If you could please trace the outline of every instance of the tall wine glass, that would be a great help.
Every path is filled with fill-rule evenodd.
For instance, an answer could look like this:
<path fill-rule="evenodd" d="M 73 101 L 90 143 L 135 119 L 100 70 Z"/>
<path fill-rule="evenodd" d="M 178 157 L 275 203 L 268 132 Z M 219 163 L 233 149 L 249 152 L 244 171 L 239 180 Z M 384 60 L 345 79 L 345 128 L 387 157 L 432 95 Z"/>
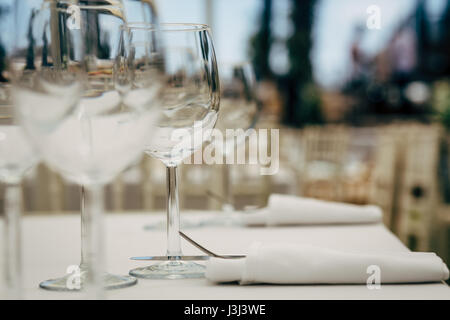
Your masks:
<path fill-rule="evenodd" d="M 103 0 L 103 5 L 112 5 L 118 10 L 122 11 L 122 14 L 126 22 L 135 21 L 142 21 L 156 25 L 159 23 L 157 13 L 156 6 L 153 0 Z M 80 192 L 81 230 L 81 235 L 84 239 L 85 228 L 84 227 L 87 217 L 84 210 L 85 201 L 85 190 L 83 185 L 81 185 Z M 108 30 L 104 32 L 105 25 L 100 23 L 101 24 L 97 24 L 99 29 L 94 31 L 100 35 L 103 34 L 108 34 L 114 38 L 118 35 L 113 33 L 119 30 Z M 83 245 L 82 243 L 81 254 L 81 265 L 83 264 L 84 254 Z"/>
<path fill-rule="evenodd" d="M 15 26 L 15 15 L 17 3 L 13 0 L 5 0 L 0 3 L 0 182 L 5 184 L 5 202 L 4 206 L 5 226 L 3 243 L 4 247 L 4 276 L 1 283 L 6 285 L 6 297 L 14 299 L 21 297 L 21 249 L 20 240 L 21 194 L 20 184 L 24 173 L 38 161 L 37 153 L 21 127 L 19 126 L 11 96 L 12 81 L 11 62 L 16 47 Z"/>
<path fill-rule="evenodd" d="M 256 82 L 253 68 L 250 62 L 245 61 L 238 63 L 220 63 L 219 67 L 221 93 L 220 104 L 220 114 L 217 121 L 216 128 L 221 134 L 219 137 L 215 136 L 210 141 L 215 151 L 223 158 L 221 167 L 222 179 L 221 193 L 216 193 L 210 190 L 207 191 L 207 195 L 219 201 L 222 205 L 222 210 L 223 214 L 203 219 L 181 219 L 181 227 L 187 229 L 217 225 L 229 225 L 235 223 L 234 207 L 232 196 L 232 184 L 230 172 L 230 167 L 232 162 L 227 160 L 227 156 L 234 160 L 237 149 L 243 145 L 251 132 L 250 129 L 254 128 L 258 120 L 262 105 L 256 94 Z M 159 222 L 155 224 L 149 224 L 145 226 L 145 230 L 153 230 L 163 228 L 163 222 Z M 227 130 L 232 130 L 227 134 Z"/>
<path fill-rule="evenodd" d="M 252 66 L 249 62 L 244 62 L 237 64 L 220 64 L 220 71 L 221 93 L 221 111 L 216 128 L 221 130 L 224 140 L 222 141 L 212 140 L 215 145 L 215 149 L 222 153 L 223 159 L 222 182 L 223 180 L 223 195 L 218 197 L 222 202 L 222 210 L 229 212 L 234 210 L 232 195 L 230 171 L 230 164 L 227 160 L 227 156 L 232 155 L 234 160 L 235 149 L 244 143 L 248 134 L 248 130 L 254 127 L 257 121 L 261 105 L 257 99 L 255 89 L 255 78 Z M 227 134 L 227 130 L 231 130 L 232 134 Z"/>
<path fill-rule="evenodd" d="M 156 6 L 153 0 L 103 0 L 103 5 L 111 5 L 116 7 L 116 10 L 121 10 L 126 22 L 133 21 L 142 21 L 156 25 L 158 25 L 158 20 Z M 86 232 L 85 227 L 84 228 L 87 217 L 84 210 L 85 200 L 85 190 L 83 185 L 81 185 L 80 200 L 81 224 L 81 234 L 82 238 L 85 238 L 84 233 Z M 83 265 L 83 260 L 84 252 L 82 243 L 81 254 L 81 265 Z M 101 35 L 104 31 L 97 29 L 96 32 Z M 105 26 L 99 23 L 98 27 L 103 29 Z M 110 30 L 106 33 L 115 32 Z M 118 36 L 116 35 L 110 35 L 111 36 Z"/>
<path fill-rule="evenodd" d="M 151 68 L 153 55 L 159 57 L 156 37 L 151 39 L 152 48 L 148 51 L 147 68 L 136 69 L 137 63 L 127 40 L 122 6 L 112 5 L 112 1 L 103 2 L 86 0 L 78 1 L 48 1 L 43 2 L 33 13 L 34 17 L 30 24 L 32 31 L 32 46 L 28 49 L 34 56 L 32 60 L 38 71 L 23 72 L 17 82 L 14 94 L 22 125 L 40 152 L 44 161 L 67 179 L 85 186 L 85 217 L 82 221 L 82 257 L 80 267 L 80 277 L 77 283 L 71 283 L 74 276 L 70 274 L 63 277 L 42 282 L 40 287 L 51 290 L 74 290 L 87 287 L 97 290 L 119 288 L 135 284 L 137 280 L 133 277 L 105 274 L 102 227 L 103 201 L 103 186 L 113 180 L 119 173 L 138 160 L 141 155 L 158 112 L 154 102 L 160 86 L 159 67 Z M 142 74 L 145 69 L 145 81 L 138 80 L 137 74 Z M 78 15 L 73 22 L 73 12 Z M 18 62 L 22 58 L 19 49 Z"/>
<path fill-rule="evenodd" d="M 131 270 L 130 275 L 142 278 L 173 279 L 188 278 L 204 277 L 204 266 L 191 262 L 183 261 L 179 232 L 180 226 L 178 194 L 178 184 L 177 167 L 183 160 L 197 150 L 202 147 L 204 140 L 208 139 L 216 122 L 219 108 L 219 81 L 215 54 L 209 27 L 205 25 L 191 24 L 161 24 L 161 33 L 164 44 L 165 66 L 167 81 L 164 87 L 161 100 L 163 111 L 162 119 L 158 124 L 152 140 L 146 148 L 146 153 L 160 160 L 166 165 L 167 181 L 167 261 Z M 151 25 L 135 24 L 134 30 L 146 28 L 151 32 Z"/>

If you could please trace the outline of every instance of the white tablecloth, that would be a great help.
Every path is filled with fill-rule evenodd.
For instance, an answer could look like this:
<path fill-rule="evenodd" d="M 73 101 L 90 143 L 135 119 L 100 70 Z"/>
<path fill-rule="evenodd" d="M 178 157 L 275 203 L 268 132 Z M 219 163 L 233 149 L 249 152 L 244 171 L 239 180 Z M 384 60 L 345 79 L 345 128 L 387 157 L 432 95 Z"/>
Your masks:
<path fill-rule="evenodd" d="M 266 285 L 241 286 L 233 284 L 219 285 L 213 284 L 204 279 L 176 280 L 150 280 L 140 279 L 136 286 L 107 292 L 107 298 L 114 299 L 450 299 L 450 288 L 444 283 L 389 285 L 382 285 L 380 290 L 370 290 L 364 285 L 290 285 L 286 286 Z M 396 237 L 381 224 L 370 225 L 334 226 L 305 226 L 270 228 L 247 228 L 213 227 L 184 230 L 194 239 L 217 253 L 230 254 L 244 253 L 252 241 L 287 241 L 355 251 L 381 251 L 404 252 L 408 250 Z M 79 216 L 75 214 L 61 216 L 28 216 L 23 219 L 24 273 L 25 299 L 73 299 L 78 297 L 78 293 L 68 292 L 51 292 L 37 288 L 40 281 L 64 274 L 68 266 L 79 264 L 80 246 L 80 231 Z M 113 273 L 127 274 L 129 269 L 148 264 L 129 260 L 130 256 L 149 255 L 161 255 L 165 253 L 165 231 L 144 231 L 144 225 L 161 219 L 163 214 L 125 213 L 123 214 L 108 214 L 105 221 L 108 271 Z M 184 254 L 202 254 L 195 248 L 183 241 Z M 195 214 L 190 212 L 183 215 Z"/>

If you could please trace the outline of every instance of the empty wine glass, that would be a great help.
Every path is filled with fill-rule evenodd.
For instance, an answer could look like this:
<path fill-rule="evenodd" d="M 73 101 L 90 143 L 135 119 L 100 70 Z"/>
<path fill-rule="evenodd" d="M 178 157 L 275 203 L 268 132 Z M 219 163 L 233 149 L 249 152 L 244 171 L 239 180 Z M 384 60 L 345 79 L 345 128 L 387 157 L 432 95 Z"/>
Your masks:
<path fill-rule="evenodd" d="M 244 144 L 249 133 L 249 129 L 253 128 L 256 124 L 261 106 L 256 97 L 255 86 L 255 78 L 252 65 L 248 62 L 237 64 L 220 64 L 220 71 L 221 93 L 221 109 L 220 116 L 217 122 L 216 128 L 222 132 L 223 140 L 219 141 L 213 139 L 212 143 L 215 144 L 215 149 L 223 155 L 222 179 L 223 185 L 222 189 L 224 193 L 220 196 L 216 196 L 222 203 L 222 209 L 227 212 L 235 211 L 233 206 L 230 171 L 230 161 L 227 161 L 227 156 L 231 155 L 234 161 L 235 149 Z M 230 130 L 231 134 L 227 134 L 227 130 Z"/>
<path fill-rule="evenodd" d="M 110 4 L 119 7 L 123 6 L 123 13 L 125 17 L 127 22 L 132 21 L 145 21 L 146 23 L 150 23 L 158 25 L 158 19 L 156 10 L 156 6 L 153 0 L 135 0 L 111 1 L 105 0 L 103 4 Z M 86 231 L 85 224 L 86 219 L 88 218 L 84 210 L 85 198 L 85 190 L 82 184 L 81 186 L 80 199 L 81 225 L 81 235 L 83 240 L 85 237 L 84 235 Z M 83 265 L 83 257 L 84 255 L 83 244 L 82 242 L 81 255 L 81 265 Z M 107 288 L 114 288 L 117 286 L 110 286 Z M 98 33 L 101 34 L 101 30 L 98 30 Z M 132 282 L 135 283 L 134 279 Z M 109 283 L 112 284 L 111 280 Z"/>
<path fill-rule="evenodd" d="M 85 217 L 82 221 L 82 256 L 79 273 L 80 277 L 76 283 L 72 283 L 73 275 L 69 274 L 63 277 L 42 282 L 40 287 L 51 290 L 73 290 L 90 287 L 100 291 L 102 286 L 108 289 L 125 287 L 137 283 L 134 277 L 105 274 L 102 227 L 103 199 L 103 186 L 113 180 L 120 172 L 139 160 L 149 136 L 152 124 L 157 119 L 157 97 L 160 86 L 160 56 L 158 52 L 157 37 L 148 40 L 151 46 L 147 52 L 147 57 L 138 62 L 128 41 L 128 30 L 124 24 L 123 8 L 120 2 L 87 0 L 73 1 L 44 1 L 23 0 L 28 5 L 39 3 L 30 14 L 30 37 L 17 52 L 17 65 L 24 60 L 31 65 L 21 72 L 15 86 L 14 95 L 22 125 L 36 146 L 47 165 L 61 173 L 67 179 L 85 186 Z"/>
<path fill-rule="evenodd" d="M 14 16 L 16 0 L 4 0 L 0 5 L 0 182 L 6 184 L 5 195 L 4 213 L 5 217 L 4 246 L 4 278 L 2 282 L 6 284 L 6 298 L 21 298 L 21 257 L 20 234 L 21 198 L 21 191 L 20 186 L 21 180 L 26 171 L 34 165 L 38 159 L 37 152 L 31 144 L 20 126 L 19 126 L 11 96 L 12 74 L 10 70 L 12 58 L 16 47 L 15 26 Z"/>
<path fill-rule="evenodd" d="M 219 81 L 215 54 L 209 27 L 205 25 L 195 24 L 161 24 L 161 34 L 164 46 L 165 66 L 167 81 L 164 87 L 161 99 L 163 114 L 152 136 L 152 141 L 147 145 L 146 153 L 160 160 L 166 165 L 167 181 L 167 261 L 131 270 L 130 275 L 142 278 L 176 279 L 185 278 L 196 278 L 204 276 L 204 266 L 191 262 L 183 261 L 179 232 L 180 224 L 178 198 L 178 184 L 177 167 L 183 160 L 201 147 L 204 141 L 208 139 L 216 122 L 219 108 Z M 135 32 L 145 29 L 152 33 L 152 25 L 136 24 L 134 28 Z"/>
<path fill-rule="evenodd" d="M 232 196 L 232 185 L 230 173 L 230 165 L 234 163 L 238 148 L 242 147 L 258 119 L 259 114 L 261 110 L 261 104 L 256 95 L 255 86 L 255 79 L 252 66 L 248 61 L 243 63 L 221 64 L 219 68 L 220 72 L 221 94 L 220 105 L 220 115 L 217 121 L 216 129 L 220 130 L 221 134 L 212 136 L 211 143 L 217 153 L 223 158 L 222 171 L 222 189 L 223 194 L 217 194 L 209 190 L 207 191 L 207 195 L 214 198 L 222 203 L 222 214 L 202 219 L 188 220 L 186 219 L 181 221 L 182 228 L 194 228 L 212 226 L 234 225 L 237 221 Z"/>
<path fill-rule="evenodd" d="M 214 135 L 211 140 L 212 148 L 223 158 L 221 167 L 222 179 L 222 193 L 216 193 L 207 189 L 207 195 L 222 203 L 222 210 L 223 214 L 200 219 L 181 219 L 181 228 L 186 229 L 210 226 L 214 225 L 219 226 L 232 224 L 236 222 L 232 194 L 232 184 L 230 172 L 231 166 L 237 153 L 237 148 L 242 147 L 251 132 L 258 120 L 262 105 L 257 96 L 256 91 L 256 82 L 252 65 L 248 62 L 240 63 L 220 63 L 219 68 L 221 93 L 220 104 L 220 113 L 216 125 L 216 129 L 220 130 L 221 136 Z M 163 222 L 159 222 L 156 224 L 149 224 L 144 227 L 147 230 L 153 230 L 163 228 Z M 226 159 L 230 156 L 230 162 Z M 226 135 L 228 129 L 230 134 Z"/>

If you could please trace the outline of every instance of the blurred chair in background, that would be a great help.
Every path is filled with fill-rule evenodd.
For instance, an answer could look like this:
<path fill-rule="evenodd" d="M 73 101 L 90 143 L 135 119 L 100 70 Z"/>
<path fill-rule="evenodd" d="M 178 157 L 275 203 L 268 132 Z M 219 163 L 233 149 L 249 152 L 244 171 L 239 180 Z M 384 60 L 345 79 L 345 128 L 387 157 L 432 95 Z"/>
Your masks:
<path fill-rule="evenodd" d="M 71 196 L 71 192 L 75 192 L 75 197 L 78 197 L 78 209 L 79 207 L 79 187 L 73 184 L 69 184 L 64 181 L 60 175 L 41 163 L 37 166 L 28 172 L 22 184 L 24 200 L 25 211 L 50 212 L 52 213 L 61 211 L 66 209 L 69 204 L 72 205 Z"/>
<path fill-rule="evenodd" d="M 301 193 L 303 196 L 336 201 L 341 201 L 343 198 L 342 179 L 344 166 L 349 144 L 349 129 L 344 126 L 327 125 L 322 127 L 316 126 L 307 127 L 303 129 L 300 137 L 303 147 L 303 161 L 301 161 L 300 176 L 300 183 Z"/>
<path fill-rule="evenodd" d="M 407 125 L 405 129 L 406 133 L 403 138 L 403 142 L 406 146 L 405 150 L 404 163 L 399 200 L 398 236 L 405 243 L 414 250 L 429 251 L 435 242 L 437 212 L 439 200 L 438 177 L 439 148 L 441 135 L 441 127 L 436 125 L 413 125 Z"/>
<path fill-rule="evenodd" d="M 203 164 L 186 164 L 180 167 L 181 171 L 180 173 L 182 177 L 180 187 L 180 205 L 185 209 L 190 209 L 205 210 L 213 208 L 213 202 L 215 200 L 208 196 L 207 190 L 208 191 L 212 181 L 216 181 L 221 176 L 215 177 L 214 174 L 214 168 L 211 166 Z"/>
<path fill-rule="evenodd" d="M 280 129 L 279 137 L 280 141 L 279 142 L 279 171 L 274 175 L 270 177 L 270 189 L 271 193 L 291 194 L 295 195 L 300 193 L 299 186 L 299 176 L 303 161 L 302 152 L 301 134 L 299 129 L 286 127 L 282 126 Z"/>
<path fill-rule="evenodd" d="M 350 132 L 348 151 L 345 158 L 345 163 L 342 181 L 343 195 L 342 201 L 350 203 L 363 205 L 369 203 L 371 184 L 371 180 L 375 161 L 374 157 L 376 150 L 376 144 L 377 132 L 375 128 L 371 127 L 352 127 L 354 128 L 349 128 Z"/>
<path fill-rule="evenodd" d="M 142 167 L 143 165 L 143 179 L 142 183 L 143 201 L 143 205 L 142 209 L 146 211 L 161 210 L 165 210 L 166 184 L 166 171 L 164 166 L 161 162 L 149 157 L 144 157 Z"/>
<path fill-rule="evenodd" d="M 395 218 L 397 210 L 397 205 L 396 201 L 399 188 L 400 175 L 402 171 L 402 161 L 404 145 L 401 138 L 403 133 L 394 125 L 388 125 L 386 126 L 381 126 L 377 128 L 376 146 L 374 166 L 370 184 L 369 202 L 377 205 L 381 207 L 383 211 L 383 222 L 390 230 L 395 231 Z"/>

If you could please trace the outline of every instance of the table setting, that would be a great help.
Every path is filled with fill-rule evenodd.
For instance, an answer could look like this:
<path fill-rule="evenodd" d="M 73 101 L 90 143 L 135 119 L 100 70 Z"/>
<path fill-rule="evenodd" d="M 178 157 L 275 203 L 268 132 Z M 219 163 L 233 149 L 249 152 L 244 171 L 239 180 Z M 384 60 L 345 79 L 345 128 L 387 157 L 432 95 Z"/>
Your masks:
<path fill-rule="evenodd" d="M 187 229 L 183 231 L 187 236 L 216 254 L 225 255 L 249 255 L 253 243 L 263 243 L 275 246 L 288 244 L 289 251 L 283 250 L 277 254 L 281 259 L 267 260 L 277 264 L 275 268 L 287 267 L 284 273 L 291 271 L 289 281 L 300 281 L 302 267 L 297 272 L 282 262 L 288 258 L 293 262 L 301 260 L 301 255 L 295 256 L 290 248 L 318 248 L 322 251 L 340 254 L 334 263 L 347 254 L 361 260 L 340 261 L 357 267 L 361 277 L 357 283 L 348 280 L 344 283 L 334 283 L 328 278 L 336 275 L 336 271 L 344 272 L 344 276 L 355 277 L 354 271 L 346 273 L 336 265 L 323 264 L 322 268 L 328 268 L 333 273 L 322 273 L 321 277 L 330 283 L 311 283 L 281 284 L 280 279 L 270 280 L 264 275 L 265 282 L 250 284 L 239 283 L 242 269 L 239 269 L 238 277 L 223 279 L 228 274 L 223 272 L 221 263 L 241 263 L 237 260 L 219 260 L 218 273 L 210 273 L 215 269 L 206 269 L 208 278 L 163 280 L 139 279 L 136 285 L 106 292 L 106 299 L 159 300 L 273 300 L 326 299 L 339 300 L 346 299 L 358 300 L 437 299 L 449 299 L 448 285 L 439 280 L 441 263 L 430 257 L 408 257 L 411 252 L 389 231 L 380 223 L 369 224 L 305 225 L 270 227 L 253 227 L 211 226 L 207 228 Z M 70 265 L 78 263 L 79 245 L 79 218 L 75 214 L 27 217 L 23 219 L 24 249 L 24 299 L 85 299 L 85 294 L 75 291 L 57 292 L 45 290 L 38 287 L 39 282 L 56 274 Z M 105 220 L 105 251 L 109 271 L 115 274 L 127 274 L 130 270 L 148 265 L 151 261 L 136 261 L 129 258 L 145 254 L 160 255 L 165 253 L 166 236 L 163 230 L 147 231 L 143 227 L 162 218 L 164 213 L 127 212 L 107 216 Z M 383 283 L 383 269 L 381 269 L 381 289 L 369 289 L 366 282 L 370 275 L 366 273 L 369 265 L 382 262 L 386 255 L 385 262 L 395 264 L 389 268 L 402 266 L 400 274 L 408 275 L 408 267 L 415 268 L 410 277 L 438 275 L 433 281 L 419 282 L 415 279 L 399 283 Z M 220 212 L 186 211 L 183 215 L 189 219 L 209 219 Z M 201 256 L 207 255 L 183 239 L 181 245 L 184 255 Z M 263 269 L 276 275 L 282 274 L 271 266 Z M 196 262 L 203 265 L 214 263 L 218 258 L 209 261 L 201 260 Z M 334 256 L 325 256 L 323 261 L 329 262 Z M 304 264 L 311 268 L 310 257 Z M 379 260 L 364 260 L 367 256 Z M 315 268 L 318 274 L 324 270 Z M 311 258 L 317 253 L 313 251 Z M 58 246 L 53 245 L 58 240 Z"/>
<path fill-rule="evenodd" d="M 256 124 L 261 106 L 256 94 L 254 72 L 250 63 L 223 65 L 217 59 L 211 26 L 197 23 L 161 23 L 152 1 L 128 1 L 128 7 L 121 1 L 61 0 L 7 0 L 2 3 L 0 73 L 6 80 L 0 82 L 0 180 L 6 187 L 1 235 L 3 244 L 0 299 L 400 299 L 450 299 L 449 271 L 443 260 L 433 252 L 411 252 L 382 224 L 383 212 L 378 206 L 341 203 L 283 194 L 270 194 L 267 206 L 239 210 L 232 205 L 228 156 L 234 157 L 234 148 L 245 144 Z M 105 215 L 104 188 L 122 172 L 147 156 L 160 160 L 166 167 L 166 213 L 132 212 Z M 20 183 L 27 171 L 41 161 L 81 188 L 80 212 L 64 215 L 23 216 Z M 223 160 L 224 202 L 221 210 L 187 211 L 180 212 L 178 167 L 197 151 L 208 147 L 215 148 L 214 158 Z M 214 130 L 224 131 L 241 129 L 241 134 L 222 141 Z"/>

